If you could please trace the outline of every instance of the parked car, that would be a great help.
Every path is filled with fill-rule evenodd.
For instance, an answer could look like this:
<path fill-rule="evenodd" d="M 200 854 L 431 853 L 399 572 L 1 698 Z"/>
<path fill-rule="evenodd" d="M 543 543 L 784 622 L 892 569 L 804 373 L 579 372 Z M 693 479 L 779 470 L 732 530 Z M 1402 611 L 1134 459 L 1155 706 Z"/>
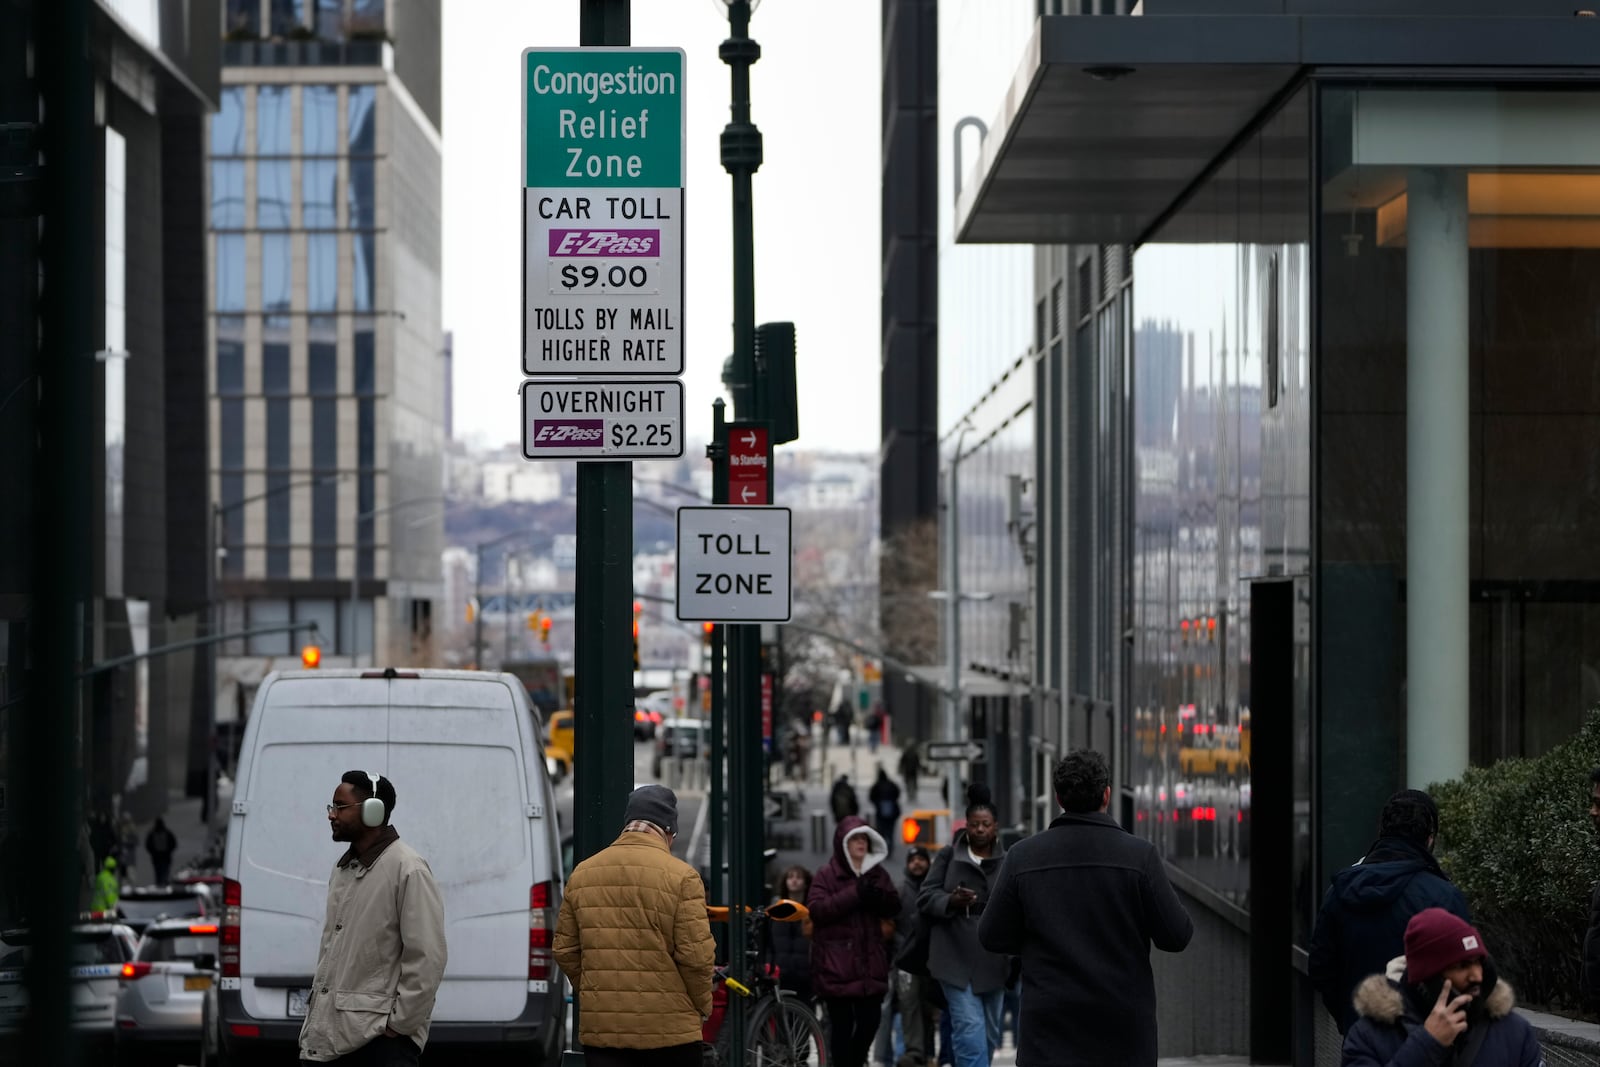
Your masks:
<path fill-rule="evenodd" d="M 139 935 L 154 921 L 160 919 L 176 919 L 203 918 L 214 913 L 211 890 L 205 883 L 191 883 L 183 885 L 126 887 L 121 891 L 118 911 L 123 921 Z"/>
<path fill-rule="evenodd" d="M 123 965 L 134 958 L 137 937 L 126 924 L 99 918 L 73 925 L 71 933 L 72 1027 L 87 1037 L 90 1044 L 110 1051 L 113 1040 L 116 1001 Z M 29 998 L 23 972 L 32 955 L 32 932 L 24 927 L 0 932 L 0 1051 L 13 1043 L 28 1013 Z"/>
<path fill-rule="evenodd" d="M 121 983 L 116 1003 L 116 1057 L 118 1067 L 168 1067 L 199 1062 L 203 1033 L 203 1005 L 216 977 L 218 950 L 218 925 L 213 922 L 198 923 L 185 919 L 164 919 L 151 922 L 140 939 L 134 959 L 121 967 Z"/>
<path fill-rule="evenodd" d="M 660 712 L 638 705 L 634 711 L 634 740 L 648 740 L 654 737 L 663 717 Z"/>
<path fill-rule="evenodd" d="M 425 669 L 366 671 L 327 669 L 271 673 L 261 684 L 245 729 L 226 845 L 216 1017 L 229 1061 L 293 1061 L 316 967 L 329 875 L 344 846 L 330 843 L 322 809 L 344 772 L 356 767 L 390 777 L 396 787 L 399 831 L 430 865 L 444 901 L 448 960 L 433 1008 L 427 1050 L 430 1061 L 556 1063 L 565 1042 L 566 986 L 548 951 L 561 894 L 560 840 L 551 780 L 540 749 L 539 723 L 522 684 L 510 674 Z"/>
<path fill-rule="evenodd" d="M 709 758 L 709 735 L 708 724 L 700 719 L 665 719 L 656 733 L 652 772 L 657 779 L 661 776 L 663 759 L 671 757 Z"/>

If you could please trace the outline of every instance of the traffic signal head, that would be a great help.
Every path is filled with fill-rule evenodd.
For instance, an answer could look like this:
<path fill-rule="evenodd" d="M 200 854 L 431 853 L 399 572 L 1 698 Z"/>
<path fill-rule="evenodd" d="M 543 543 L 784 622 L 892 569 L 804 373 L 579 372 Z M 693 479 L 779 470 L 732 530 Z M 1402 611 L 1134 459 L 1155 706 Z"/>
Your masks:
<path fill-rule="evenodd" d="M 703 643 L 706 647 L 710 647 L 715 626 L 713 622 L 707 621 L 702 623 L 702 637 Z"/>
<path fill-rule="evenodd" d="M 303 669 L 315 669 L 320 666 L 321 656 L 320 647 L 314 644 L 309 644 L 302 647 L 300 654 Z"/>
<path fill-rule="evenodd" d="M 902 820 L 901 829 L 902 842 L 907 845 L 915 844 L 921 833 L 921 825 L 917 819 L 911 817 L 907 817 Z"/>
<path fill-rule="evenodd" d="M 542 640 L 547 644 L 549 641 L 549 637 L 552 626 L 552 619 L 547 615 L 540 617 L 539 624 L 539 628 Z"/>

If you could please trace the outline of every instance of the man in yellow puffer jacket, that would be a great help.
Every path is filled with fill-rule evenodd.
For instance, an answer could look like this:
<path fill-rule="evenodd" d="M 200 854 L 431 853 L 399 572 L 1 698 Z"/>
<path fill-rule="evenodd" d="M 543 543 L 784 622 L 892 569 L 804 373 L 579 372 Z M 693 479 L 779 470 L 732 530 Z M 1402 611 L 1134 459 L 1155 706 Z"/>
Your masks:
<path fill-rule="evenodd" d="M 611 845 L 579 864 L 566 884 L 554 944 L 554 957 L 576 991 L 581 1039 L 589 1067 L 699 1067 L 702 1023 L 711 1011 L 714 946 L 707 917 L 703 882 L 693 868 L 670 854 L 677 827 L 676 795 L 664 786 L 646 785 L 632 792 L 627 803 L 624 831 Z"/>

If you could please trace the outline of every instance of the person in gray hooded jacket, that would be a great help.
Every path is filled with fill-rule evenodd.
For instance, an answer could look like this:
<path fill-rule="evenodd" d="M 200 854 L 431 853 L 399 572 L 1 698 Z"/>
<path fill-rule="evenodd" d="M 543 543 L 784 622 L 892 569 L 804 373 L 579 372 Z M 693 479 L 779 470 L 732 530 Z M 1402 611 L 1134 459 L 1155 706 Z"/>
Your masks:
<path fill-rule="evenodd" d="M 1000 1042 L 1004 994 L 1011 960 L 1007 955 L 987 951 L 979 941 L 979 920 L 1001 867 L 1004 850 L 998 839 L 997 813 L 983 785 L 970 786 L 965 828 L 957 832 L 951 846 L 940 850 L 918 896 L 921 921 L 930 924 L 928 971 L 944 993 L 951 1024 L 955 1067 L 988 1067 Z"/>

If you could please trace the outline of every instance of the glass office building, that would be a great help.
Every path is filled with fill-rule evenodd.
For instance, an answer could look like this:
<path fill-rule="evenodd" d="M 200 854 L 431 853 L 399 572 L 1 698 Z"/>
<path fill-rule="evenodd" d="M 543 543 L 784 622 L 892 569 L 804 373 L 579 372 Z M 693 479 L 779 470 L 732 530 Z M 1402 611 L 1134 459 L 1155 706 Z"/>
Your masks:
<path fill-rule="evenodd" d="M 1197 924 L 1196 940 L 1182 956 L 1157 956 L 1162 1054 L 1248 1053 L 1267 1062 L 1338 1062 L 1326 1015 L 1308 996 L 1304 954 L 1323 885 L 1370 844 L 1378 810 L 1392 790 L 1455 778 L 1470 766 L 1541 753 L 1571 737 L 1600 696 L 1599 592 L 1582 546 L 1593 541 L 1597 456 L 1591 265 L 1598 185 L 1591 24 L 1552 4 L 1393 5 L 1377 16 L 1334 2 L 1275 5 L 1147 0 L 1138 19 L 1046 14 L 1036 25 L 983 157 L 963 187 L 954 222 L 963 242 L 1055 243 L 1040 254 L 1034 302 L 1044 344 L 1037 404 L 1042 643 L 1036 667 L 1062 695 L 1060 732 L 1111 755 L 1122 824 L 1157 845 Z"/>
<path fill-rule="evenodd" d="M 218 577 L 229 631 L 315 622 L 325 664 L 428 663 L 441 576 L 444 335 L 441 326 L 441 172 L 438 4 L 353 0 L 283 3 L 229 2 L 225 16 L 222 97 L 209 134 L 209 225 L 212 248 L 212 478 Z M 310 634 L 265 633 L 225 646 L 219 659 L 218 716 L 221 723 L 241 721 L 256 684 L 273 662 L 294 655 Z"/>

